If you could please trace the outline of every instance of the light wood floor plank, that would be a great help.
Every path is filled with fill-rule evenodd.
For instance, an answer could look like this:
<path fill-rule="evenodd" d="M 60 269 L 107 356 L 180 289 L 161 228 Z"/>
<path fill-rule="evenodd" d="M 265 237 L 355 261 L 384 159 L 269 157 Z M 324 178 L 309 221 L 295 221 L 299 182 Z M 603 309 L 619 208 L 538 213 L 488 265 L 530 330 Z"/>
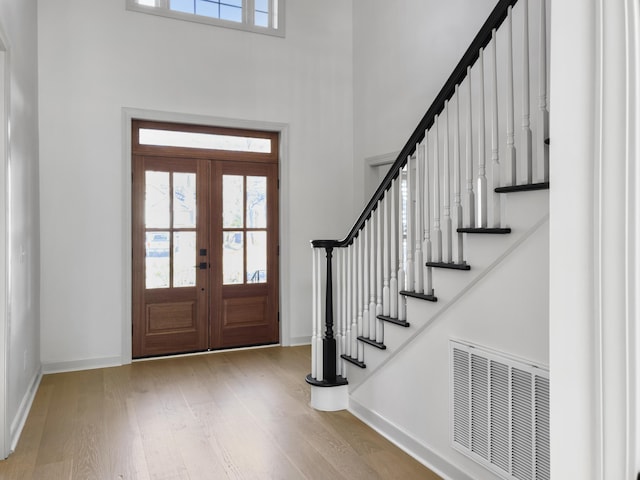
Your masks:
<path fill-rule="evenodd" d="M 309 407 L 310 389 L 304 380 L 310 364 L 310 348 L 304 346 L 287 348 L 278 347 L 152 360 L 119 367 L 50 375 L 43 377 L 16 451 L 5 461 L 0 462 L 0 480 L 198 480 L 307 479 L 314 480 L 439 479 L 434 474 L 347 412 L 318 412 Z"/>

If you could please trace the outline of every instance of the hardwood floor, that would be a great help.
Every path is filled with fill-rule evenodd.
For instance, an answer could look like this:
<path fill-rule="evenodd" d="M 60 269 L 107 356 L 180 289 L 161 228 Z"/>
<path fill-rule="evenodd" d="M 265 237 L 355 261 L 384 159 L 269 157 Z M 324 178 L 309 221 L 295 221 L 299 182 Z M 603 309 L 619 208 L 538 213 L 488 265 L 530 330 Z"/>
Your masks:
<path fill-rule="evenodd" d="M 85 480 L 142 479 L 350 479 L 439 479 L 433 473 L 347 412 L 318 412 L 309 407 L 310 388 L 303 380 L 310 367 L 310 348 L 306 347 L 276 347 L 138 362 L 126 366 L 44 376 L 16 451 L 6 461 L 0 461 L 0 479 L 80 479 Z"/>

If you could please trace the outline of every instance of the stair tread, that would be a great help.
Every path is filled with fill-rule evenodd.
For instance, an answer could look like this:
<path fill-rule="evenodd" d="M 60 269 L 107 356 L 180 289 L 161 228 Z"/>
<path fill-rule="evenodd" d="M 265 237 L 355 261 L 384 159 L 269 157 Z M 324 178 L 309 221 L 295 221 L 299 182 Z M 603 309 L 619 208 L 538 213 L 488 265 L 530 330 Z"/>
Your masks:
<path fill-rule="evenodd" d="M 386 349 L 386 344 L 385 346 L 382 342 L 378 342 L 372 339 L 363 336 L 359 336 L 358 335 L 357 340 L 375 347 L 382 350 Z"/>
<path fill-rule="evenodd" d="M 511 233 L 511 228 L 480 228 L 471 227 L 467 228 L 458 228 L 457 231 L 459 233 L 467 233 L 488 234 L 507 234 Z"/>
<path fill-rule="evenodd" d="M 382 315 L 378 315 L 377 318 L 383 321 L 387 322 L 404 327 L 409 327 L 410 323 L 406 321 L 391 317 Z"/>
<path fill-rule="evenodd" d="M 366 364 L 364 362 L 360 362 L 360 361 L 349 356 L 344 354 L 343 353 L 340 357 L 345 360 L 359 367 L 360 368 L 366 368 Z"/>
<path fill-rule="evenodd" d="M 495 193 L 506 193 L 527 191 L 544 190 L 549 190 L 550 186 L 549 182 L 540 182 L 538 183 L 524 184 L 509 186 L 499 187 L 495 188 Z"/>
<path fill-rule="evenodd" d="M 428 267 L 443 268 L 461 270 L 470 270 L 470 265 L 465 262 L 461 263 L 457 263 L 453 262 L 450 263 L 446 262 L 427 262 L 426 265 Z"/>
<path fill-rule="evenodd" d="M 433 295 L 431 295 L 419 293 L 408 291 L 399 291 L 400 295 L 407 296 L 424 300 L 432 302 L 437 302 L 437 298 Z"/>

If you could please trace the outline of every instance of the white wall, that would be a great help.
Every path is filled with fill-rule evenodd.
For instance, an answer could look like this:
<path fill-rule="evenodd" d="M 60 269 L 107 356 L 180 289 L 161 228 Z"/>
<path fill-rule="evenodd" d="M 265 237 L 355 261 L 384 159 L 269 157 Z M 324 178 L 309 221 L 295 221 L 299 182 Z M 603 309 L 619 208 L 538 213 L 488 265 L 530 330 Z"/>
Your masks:
<path fill-rule="evenodd" d="M 123 1 L 78 0 L 40 1 L 39 5 L 39 34 L 42 244 L 42 359 L 45 364 L 102 359 L 108 363 L 121 355 L 121 313 L 124 302 L 120 281 L 130 272 L 123 272 L 123 193 L 131 187 L 122 180 L 122 107 L 289 124 L 288 165 L 290 185 L 283 185 L 281 202 L 289 214 L 288 229 L 280 233 L 291 248 L 281 253 L 289 258 L 290 304 L 281 306 L 283 321 L 293 342 L 310 336 L 310 239 L 339 236 L 354 215 L 344 204 L 351 205 L 353 134 L 352 107 L 352 10 L 350 2 L 287 2 L 286 39 L 174 20 L 125 10 Z"/>
<path fill-rule="evenodd" d="M 357 208 L 361 208 L 369 198 L 364 198 L 365 159 L 398 151 L 402 148 L 495 5 L 497 0 L 404 0 L 400 9 L 397 3 L 383 0 L 354 0 L 354 152 L 355 200 Z"/>
<path fill-rule="evenodd" d="M 9 197 L 8 226 L 8 317 L 6 427 L 10 429 L 10 442 L 15 442 L 16 436 L 27 409 L 32 389 L 40 371 L 39 242 L 38 154 L 37 48 L 37 21 L 35 0 L 0 0 L 0 28 L 6 37 L 7 43 L 6 67 L 8 71 L 8 86 L 10 94 L 8 103 L 9 133 L 8 151 L 9 157 L 8 188 Z M 1 195 L 5 195 L 4 184 Z"/>
<path fill-rule="evenodd" d="M 449 340 L 454 339 L 474 344 L 545 367 L 549 365 L 548 281 L 549 271 L 549 256 L 548 199 L 546 192 L 514 193 L 509 203 L 513 233 L 507 236 L 474 236 L 467 239 L 467 258 L 472 270 L 467 272 L 438 270 L 434 272 L 434 288 L 439 302 L 433 303 L 410 299 L 407 306 L 407 319 L 412 326 L 398 334 L 392 325 L 385 326 L 385 343 L 389 343 L 389 353 L 395 355 L 376 368 L 368 359 L 376 353 L 365 347 L 366 370 L 356 371 L 368 376 L 359 384 L 349 375 L 351 387 L 350 409 L 404 447 L 445 478 L 497 480 L 499 477 L 450 447 L 450 383 Z M 405 332 L 410 335 L 412 329 L 422 332 L 396 353 L 392 345 L 396 337 Z M 374 367 L 370 375 L 367 370 Z"/>

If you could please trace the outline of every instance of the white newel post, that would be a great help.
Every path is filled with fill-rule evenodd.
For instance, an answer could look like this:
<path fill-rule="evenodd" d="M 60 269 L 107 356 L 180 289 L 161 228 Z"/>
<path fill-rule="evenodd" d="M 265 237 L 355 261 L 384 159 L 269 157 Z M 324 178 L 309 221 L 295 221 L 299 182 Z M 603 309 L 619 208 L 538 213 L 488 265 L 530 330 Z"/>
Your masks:
<path fill-rule="evenodd" d="M 454 137 L 453 141 L 454 149 L 454 209 L 456 221 L 456 235 L 457 241 L 456 243 L 457 251 L 456 263 L 461 264 L 464 262 L 463 239 L 463 234 L 458 232 L 457 229 L 463 227 L 463 214 L 461 194 L 461 169 L 460 146 L 460 126 L 459 89 L 457 84 L 455 88 L 456 108 L 456 113 L 454 125 Z"/>
<path fill-rule="evenodd" d="M 506 163 L 506 173 L 507 183 L 511 186 L 517 185 L 517 168 L 515 142 L 514 100 L 513 55 L 512 18 L 512 7 L 509 7 L 506 22 L 506 28 L 507 38 L 506 42 L 507 52 L 506 64 L 507 78 L 507 95 L 506 99 L 507 109 L 507 123 L 506 128 L 507 132 Z"/>
<path fill-rule="evenodd" d="M 468 110 L 466 126 L 466 169 L 467 191 L 466 195 L 467 209 L 469 217 L 468 222 L 468 226 L 471 228 L 475 227 L 475 198 L 473 186 L 474 177 L 473 166 L 473 139 L 472 116 L 472 101 L 473 103 L 471 80 L 471 68 L 467 67 L 467 76 L 466 76 L 468 95 Z"/>
<path fill-rule="evenodd" d="M 495 193 L 494 189 L 501 186 L 501 172 L 499 158 L 498 114 L 498 87 L 497 64 L 497 51 L 496 29 L 493 29 L 492 34 L 491 48 L 492 70 L 492 103 L 491 107 L 492 125 L 491 133 L 492 143 L 491 147 L 492 155 L 492 190 L 488 193 L 493 198 L 493 228 L 501 228 L 501 201 L 502 195 Z"/>
<path fill-rule="evenodd" d="M 478 61 L 479 75 L 479 102 L 478 125 L 478 166 L 479 168 L 477 180 L 477 211 L 476 226 L 480 228 L 487 228 L 487 191 L 486 168 L 485 126 L 485 93 L 484 70 L 484 49 L 480 49 Z"/>

